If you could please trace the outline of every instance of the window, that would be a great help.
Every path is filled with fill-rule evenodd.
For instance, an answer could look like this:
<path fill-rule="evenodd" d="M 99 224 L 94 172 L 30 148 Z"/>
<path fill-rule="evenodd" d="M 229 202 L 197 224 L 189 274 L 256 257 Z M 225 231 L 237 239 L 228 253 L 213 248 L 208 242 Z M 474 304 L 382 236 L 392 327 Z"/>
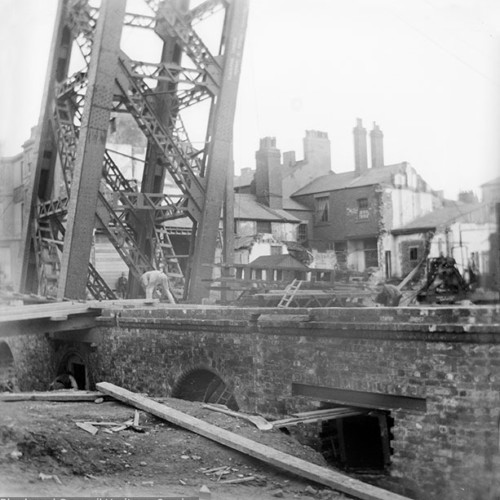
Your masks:
<path fill-rule="evenodd" d="M 418 247 L 409 247 L 409 259 L 412 261 L 414 261 L 418 260 Z"/>
<path fill-rule="evenodd" d="M 271 245 L 271 255 L 282 255 L 283 252 L 282 251 L 283 249 L 281 245 Z"/>
<path fill-rule="evenodd" d="M 316 198 L 316 222 L 329 222 L 329 197 L 329 196 Z"/>
<path fill-rule="evenodd" d="M 299 242 L 303 242 L 307 240 L 307 224 L 303 223 L 298 226 L 298 240 Z"/>
<path fill-rule="evenodd" d="M 368 199 L 366 198 L 361 198 L 363 199 L 358 199 L 358 219 L 361 220 L 365 220 L 369 218 L 369 210 Z"/>
<path fill-rule="evenodd" d="M 272 233 L 271 226 L 271 222 L 267 221 L 257 221 L 257 233 Z"/>

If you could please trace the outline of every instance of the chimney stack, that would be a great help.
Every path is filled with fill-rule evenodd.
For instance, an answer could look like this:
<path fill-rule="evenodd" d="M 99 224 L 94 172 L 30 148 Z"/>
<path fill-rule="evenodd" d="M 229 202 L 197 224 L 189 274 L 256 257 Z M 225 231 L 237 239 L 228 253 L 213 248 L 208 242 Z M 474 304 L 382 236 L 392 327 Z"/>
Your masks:
<path fill-rule="evenodd" d="M 316 176 L 328 174 L 331 170 L 331 144 L 327 132 L 314 130 L 306 130 L 306 134 L 303 140 L 304 159 L 314 170 Z"/>
<path fill-rule="evenodd" d="M 368 168 L 367 155 L 367 137 L 366 129 L 363 127 L 361 118 L 357 118 L 357 122 L 356 126 L 353 130 L 354 138 L 355 168 L 355 172 L 356 176 L 360 176 L 366 172 Z"/>
<path fill-rule="evenodd" d="M 257 201 L 271 208 L 278 209 L 283 209 L 282 192 L 281 152 L 276 147 L 276 139 L 273 137 L 267 137 L 260 140 L 260 148 L 256 153 L 255 189 L 256 193 Z"/>
<path fill-rule="evenodd" d="M 374 121 L 373 125 L 373 129 L 370 133 L 371 147 L 371 152 L 372 168 L 380 167 L 384 166 L 383 136 L 383 133 L 378 126 Z"/>

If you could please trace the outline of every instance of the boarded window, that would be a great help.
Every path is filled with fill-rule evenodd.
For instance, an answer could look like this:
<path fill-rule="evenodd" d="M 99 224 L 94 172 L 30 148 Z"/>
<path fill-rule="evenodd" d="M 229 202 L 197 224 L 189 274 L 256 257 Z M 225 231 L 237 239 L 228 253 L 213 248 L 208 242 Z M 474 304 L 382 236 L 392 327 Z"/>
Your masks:
<path fill-rule="evenodd" d="M 329 222 L 329 197 L 327 196 L 323 197 L 316 198 L 316 222 Z"/>
<path fill-rule="evenodd" d="M 369 210 L 368 199 L 366 198 L 361 198 L 363 199 L 358 199 L 358 219 L 362 220 L 370 218 L 369 217 Z"/>

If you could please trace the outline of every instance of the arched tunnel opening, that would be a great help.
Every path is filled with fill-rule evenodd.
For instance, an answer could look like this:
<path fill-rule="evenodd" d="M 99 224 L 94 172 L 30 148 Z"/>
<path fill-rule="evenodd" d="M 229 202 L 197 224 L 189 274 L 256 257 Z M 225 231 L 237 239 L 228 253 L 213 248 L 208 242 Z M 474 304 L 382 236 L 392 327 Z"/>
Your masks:
<path fill-rule="evenodd" d="M 10 347 L 7 343 L 2 341 L 0 344 L 0 392 L 6 391 L 9 392 L 15 392 L 17 385 L 15 371 L 14 358 L 11 351 Z"/>
<path fill-rule="evenodd" d="M 207 369 L 195 369 L 183 375 L 175 385 L 172 392 L 172 397 L 192 401 L 199 401 L 212 404 L 221 404 L 226 406 L 232 410 L 238 411 L 239 407 L 232 391 L 222 378 L 212 371 Z"/>
<path fill-rule="evenodd" d="M 80 354 L 73 353 L 65 356 L 59 365 L 57 371 L 57 376 L 65 374 L 69 374 L 73 376 L 75 380 L 79 390 L 89 390 L 89 381 L 87 367 Z"/>

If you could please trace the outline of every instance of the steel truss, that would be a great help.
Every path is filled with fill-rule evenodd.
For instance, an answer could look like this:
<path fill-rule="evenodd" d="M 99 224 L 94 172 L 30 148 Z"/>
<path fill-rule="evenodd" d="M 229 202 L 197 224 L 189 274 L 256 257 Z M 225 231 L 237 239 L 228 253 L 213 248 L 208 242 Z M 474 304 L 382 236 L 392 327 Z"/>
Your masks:
<path fill-rule="evenodd" d="M 23 229 L 23 260 L 19 289 L 63 298 L 80 299 L 90 295 L 98 299 L 116 298 L 112 287 L 104 281 L 90 261 L 90 250 L 95 229 L 104 233 L 128 267 L 132 285 L 146 269 L 164 268 L 183 290 L 185 298 L 196 303 L 208 295 L 207 278 L 211 276 L 224 198 L 228 199 L 225 180 L 232 172 L 231 133 L 248 10 L 247 0 L 207 0 L 189 11 L 188 0 L 144 0 L 152 15 L 125 13 L 125 0 L 101 0 L 100 6 L 91 0 L 59 0 L 59 4 L 35 148 L 36 166 L 32 174 L 24 216 L 28 222 Z M 145 136 L 148 144 L 141 190 L 125 176 L 105 146 L 111 112 L 129 112 Z M 160 38 L 163 48 L 161 61 L 133 61 L 120 48 L 122 26 L 149 30 Z M 205 101 L 209 102 L 203 148 L 193 146 L 182 117 L 183 111 Z M 223 14 L 218 51 L 213 54 L 194 27 L 221 10 Z M 192 222 L 190 253 L 176 256 L 170 235 L 187 234 L 185 229 L 169 229 L 167 221 L 188 216 Z M 74 51 L 80 51 L 85 66 L 71 75 L 68 71 Z M 170 176 L 177 188 L 177 195 L 164 192 L 164 176 Z"/>

